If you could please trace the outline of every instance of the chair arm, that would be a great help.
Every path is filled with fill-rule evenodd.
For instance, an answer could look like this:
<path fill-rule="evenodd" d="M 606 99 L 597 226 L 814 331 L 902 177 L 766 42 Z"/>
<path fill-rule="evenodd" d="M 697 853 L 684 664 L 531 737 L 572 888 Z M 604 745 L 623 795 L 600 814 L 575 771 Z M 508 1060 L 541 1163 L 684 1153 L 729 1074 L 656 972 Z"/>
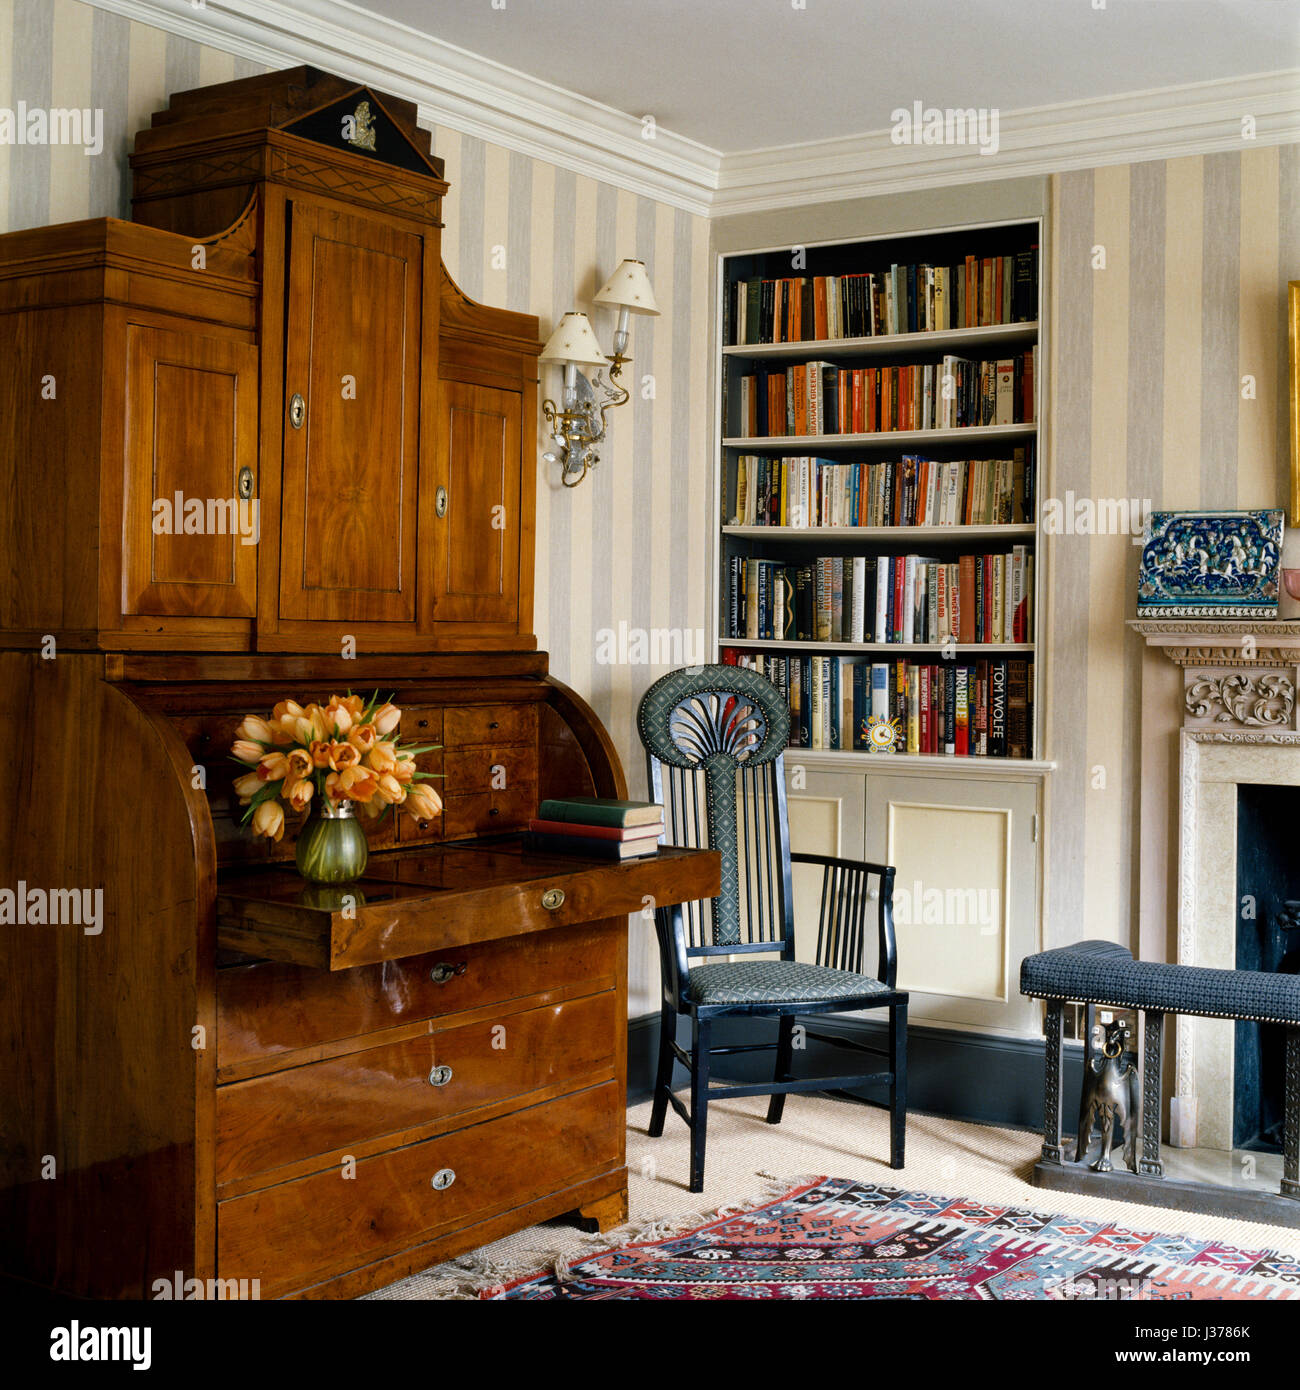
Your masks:
<path fill-rule="evenodd" d="M 797 852 L 790 852 L 791 863 L 806 863 L 877 874 L 883 878 L 889 877 L 892 896 L 892 880 L 896 871 L 894 866 L 862 860 Z"/>
<path fill-rule="evenodd" d="M 894 866 L 841 857 L 791 852 L 790 862 L 823 866 L 823 914 L 830 908 L 834 911 L 835 905 L 828 903 L 832 882 L 837 872 L 840 878 L 838 897 L 844 897 L 847 876 L 864 878 L 873 873 L 880 878 L 877 906 L 878 954 L 878 979 L 890 989 L 896 988 L 897 964 L 897 947 L 893 916 L 893 888 L 896 870 Z"/>

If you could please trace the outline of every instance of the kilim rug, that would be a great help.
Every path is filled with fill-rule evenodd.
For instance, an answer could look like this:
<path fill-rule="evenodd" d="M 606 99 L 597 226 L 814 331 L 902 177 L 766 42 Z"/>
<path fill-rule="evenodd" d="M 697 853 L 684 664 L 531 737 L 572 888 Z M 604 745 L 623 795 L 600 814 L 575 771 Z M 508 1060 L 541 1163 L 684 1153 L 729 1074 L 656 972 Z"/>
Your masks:
<path fill-rule="evenodd" d="M 1202 1238 L 1129 1230 L 1112 1224 L 912 1192 L 868 1182 L 820 1177 L 806 1179 L 779 1197 L 750 1209 L 721 1215 L 682 1235 L 608 1249 L 565 1266 L 481 1291 L 480 1298 L 501 1300 L 882 1299 L 933 1300 L 1255 1300 L 1300 1298 L 1300 1256 L 1265 1250 L 1246 1250 Z"/>

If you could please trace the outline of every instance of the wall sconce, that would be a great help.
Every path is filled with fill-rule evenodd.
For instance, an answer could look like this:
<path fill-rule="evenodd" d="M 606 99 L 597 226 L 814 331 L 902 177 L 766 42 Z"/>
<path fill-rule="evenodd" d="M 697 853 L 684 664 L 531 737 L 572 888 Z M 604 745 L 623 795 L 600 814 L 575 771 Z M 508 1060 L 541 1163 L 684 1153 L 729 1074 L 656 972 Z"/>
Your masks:
<path fill-rule="evenodd" d="M 562 317 L 542 350 L 539 361 L 556 363 L 563 370 L 563 395 L 559 407 L 550 398 L 543 401 L 543 415 L 551 429 L 553 448 L 543 455 L 545 462 L 561 464 L 561 481 L 566 488 L 576 486 L 600 459 L 596 447 L 606 437 L 606 412 L 628 402 L 630 393 L 618 382 L 623 366 L 631 360 L 627 353 L 631 314 L 659 315 L 644 263 L 629 259 L 622 262 L 592 302 L 619 308 L 611 358 L 604 357 L 586 314 L 570 311 Z M 593 367 L 598 370 L 590 379 L 581 369 Z M 608 367 L 609 381 L 603 380 L 600 369 Z"/>

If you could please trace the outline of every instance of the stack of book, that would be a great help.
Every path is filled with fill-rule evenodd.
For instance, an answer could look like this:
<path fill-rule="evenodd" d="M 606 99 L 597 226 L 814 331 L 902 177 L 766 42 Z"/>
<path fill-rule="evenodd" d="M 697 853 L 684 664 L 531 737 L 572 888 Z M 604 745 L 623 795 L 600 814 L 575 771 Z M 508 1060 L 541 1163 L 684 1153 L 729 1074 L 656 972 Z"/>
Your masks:
<path fill-rule="evenodd" d="M 655 803 L 591 797 L 545 799 L 538 808 L 538 817 L 530 821 L 531 847 L 540 852 L 578 855 L 584 857 L 619 860 L 648 856 L 657 853 L 659 837 L 664 833 L 663 807 Z"/>

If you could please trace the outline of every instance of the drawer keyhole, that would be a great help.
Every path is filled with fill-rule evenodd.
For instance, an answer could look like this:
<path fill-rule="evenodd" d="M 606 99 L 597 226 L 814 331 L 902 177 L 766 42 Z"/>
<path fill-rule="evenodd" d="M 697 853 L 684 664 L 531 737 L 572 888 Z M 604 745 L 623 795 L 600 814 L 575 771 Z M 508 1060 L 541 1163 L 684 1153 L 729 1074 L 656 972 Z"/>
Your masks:
<path fill-rule="evenodd" d="M 560 888 L 552 888 L 545 891 L 541 898 L 541 904 L 545 910 L 555 911 L 562 906 L 565 900 L 565 891 Z"/>
<path fill-rule="evenodd" d="M 453 1077 L 453 1069 L 446 1065 L 440 1065 L 433 1068 L 429 1076 L 429 1083 L 435 1087 L 443 1087 L 450 1083 Z"/>
<path fill-rule="evenodd" d="M 453 1184 L 456 1178 L 454 1170 L 450 1168 L 444 1168 L 435 1173 L 431 1179 L 431 1186 L 436 1190 L 440 1191 L 445 1190 Z"/>
<path fill-rule="evenodd" d="M 436 984 L 445 984 L 455 977 L 465 974 L 467 966 L 465 962 L 454 963 L 440 962 L 433 966 L 430 973 L 431 981 Z"/>

